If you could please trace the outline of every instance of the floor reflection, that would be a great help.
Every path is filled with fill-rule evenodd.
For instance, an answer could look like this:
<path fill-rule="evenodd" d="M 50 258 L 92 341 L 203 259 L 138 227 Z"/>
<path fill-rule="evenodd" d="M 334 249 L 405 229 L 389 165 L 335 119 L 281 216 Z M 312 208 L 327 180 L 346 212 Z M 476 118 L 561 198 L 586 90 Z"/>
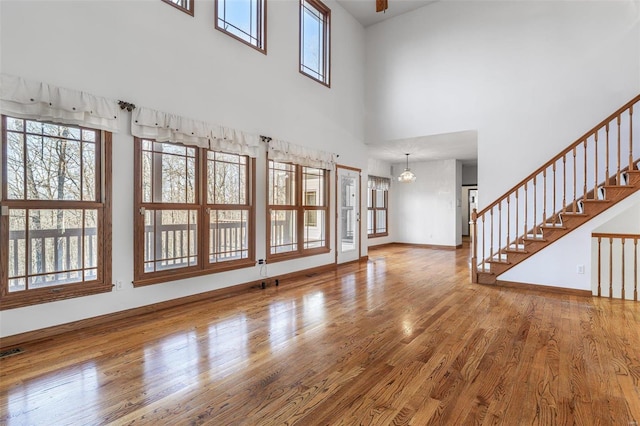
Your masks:
<path fill-rule="evenodd" d="M 156 344 L 144 347 L 143 374 L 143 378 L 146 388 L 152 388 L 155 386 L 166 386 L 170 378 L 177 378 L 182 381 L 188 383 L 193 383 L 198 380 L 199 370 L 198 359 L 199 361 L 199 348 L 195 330 L 189 330 L 189 331 L 177 333 L 159 340 Z M 163 377 L 167 379 L 158 384 L 158 377 Z"/>
<path fill-rule="evenodd" d="M 297 326 L 297 307 L 295 299 L 286 301 L 275 301 L 269 305 L 269 338 L 272 351 L 275 352 L 295 343 L 295 337 Z"/>
<path fill-rule="evenodd" d="M 326 314 L 325 297 L 323 292 L 319 291 L 314 293 L 305 295 L 303 297 L 304 326 L 307 327 L 319 324 L 323 324 L 325 320 Z"/>
<path fill-rule="evenodd" d="M 244 367 L 245 362 L 249 356 L 249 334 L 247 317 L 243 313 L 229 318 L 218 321 L 214 324 L 210 325 L 208 331 L 208 346 L 207 350 L 209 361 L 210 377 L 215 379 L 222 378 Z"/>
<path fill-rule="evenodd" d="M 61 424 L 58 419 L 78 418 L 95 413 L 91 411 L 85 413 L 86 407 L 95 407 L 99 402 L 99 384 L 98 373 L 94 362 L 90 361 L 82 364 L 57 371 L 54 378 L 48 374 L 43 377 L 25 381 L 9 390 L 7 395 L 6 414 L 2 408 L 2 418 L 6 418 L 6 425 L 21 424 L 43 424 Z M 14 423 L 13 418 L 19 419 Z"/>

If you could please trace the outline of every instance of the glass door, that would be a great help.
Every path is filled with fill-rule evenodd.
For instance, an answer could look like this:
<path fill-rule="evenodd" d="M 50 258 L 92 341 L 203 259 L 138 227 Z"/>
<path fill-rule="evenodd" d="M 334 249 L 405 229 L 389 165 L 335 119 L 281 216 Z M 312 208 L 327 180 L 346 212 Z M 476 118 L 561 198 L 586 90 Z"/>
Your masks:
<path fill-rule="evenodd" d="M 358 260 L 360 256 L 360 170 L 337 166 L 337 226 L 337 264 Z"/>

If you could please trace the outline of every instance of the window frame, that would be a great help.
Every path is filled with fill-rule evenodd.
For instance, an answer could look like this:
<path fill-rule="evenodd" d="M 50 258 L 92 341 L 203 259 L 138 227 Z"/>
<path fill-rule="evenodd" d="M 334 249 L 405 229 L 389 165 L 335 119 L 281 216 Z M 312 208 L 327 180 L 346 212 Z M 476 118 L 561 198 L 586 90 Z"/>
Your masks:
<path fill-rule="evenodd" d="M 370 197 L 371 203 L 367 202 L 367 218 L 372 217 L 373 219 L 373 232 L 369 233 L 370 228 L 367 222 L 367 238 L 373 238 L 384 237 L 389 235 L 388 231 L 389 227 L 389 217 L 388 210 L 389 198 L 388 189 L 384 189 L 378 190 L 374 188 L 368 188 L 368 197 Z M 377 211 L 385 211 L 385 232 L 380 233 L 376 232 L 378 228 L 377 219 Z M 383 191 L 384 203 L 384 207 L 377 206 L 377 202 L 376 191 Z"/>
<path fill-rule="evenodd" d="M 257 38 L 257 44 L 254 44 L 233 33 L 226 30 L 226 29 L 219 25 L 220 18 L 219 13 L 219 4 L 220 0 L 214 0 L 214 20 L 215 28 L 230 37 L 266 55 L 267 53 L 267 0 L 256 0 L 257 8 L 256 12 L 259 16 L 257 21 L 259 29 L 259 35 Z M 222 20 L 226 23 L 232 24 L 225 20 Z"/>
<path fill-rule="evenodd" d="M 164 2 L 189 15 L 193 17 L 194 15 L 194 6 L 195 0 L 179 0 L 182 2 L 186 1 L 188 2 L 188 6 L 186 7 L 171 0 L 161 0 Z"/>
<path fill-rule="evenodd" d="M 134 144 L 134 282 L 134 287 L 143 286 L 255 266 L 255 159 L 246 155 L 246 204 L 208 204 L 207 193 L 207 182 L 208 152 L 214 152 L 225 153 L 195 146 L 168 142 L 159 142 L 196 149 L 195 174 L 195 195 L 193 203 L 177 203 L 143 202 L 142 177 L 142 144 L 144 140 L 156 143 L 154 139 L 134 137 Z M 196 210 L 197 220 L 196 230 L 197 242 L 196 265 L 158 271 L 144 272 L 144 244 L 145 218 L 142 208 L 152 208 L 156 210 Z M 247 239 L 247 258 L 231 260 L 213 263 L 209 262 L 210 221 L 209 214 L 217 206 L 225 206 L 229 210 L 248 210 Z"/>
<path fill-rule="evenodd" d="M 300 0 L 299 5 L 299 65 L 298 69 L 300 73 L 329 88 L 331 87 L 331 9 L 319 0 Z M 322 22 L 323 26 L 323 43 L 322 50 L 323 78 L 321 79 L 310 73 L 305 71 L 305 66 L 303 63 L 303 30 L 304 10 L 307 4 L 317 11 L 323 18 Z"/>
<path fill-rule="evenodd" d="M 330 198 L 329 194 L 330 186 L 330 171 L 321 168 L 313 167 L 307 167 L 312 169 L 321 170 L 323 179 L 322 190 L 324 197 L 322 205 L 308 206 L 304 200 L 305 194 L 303 183 L 303 174 L 304 166 L 290 162 L 272 160 L 267 158 L 267 175 L 266 180 L 267 184 L 266 193 L 267 206 L 266 217 L 266 257 L 268 262 L 274 262 L 283 261 L 316 255 L 330 253 L 330 219 L 329 215 L 330 209 Z M 291 251 L 279 253 L 272 253 L 271 236 L 271 214 L 273 209 L 295 212 L 296 228 L 296 249 Z M 295 184 L 294 203 L 288 205 L 270 204 L 269 193 L 269 188 L 271 184 L 270 172 L 271 168 L 271 162 L 293 166 L 295 171 Z M 305 221 L 308 212 L 319 211 L 324 212 L 324 245 L 320 247 L 304 248 L 305 242 L 304 236 L 305 230 Z"/>
<path fill-rule="evenodd" d="M 6 160 L 8 151 L 7 134 L 7 115 L 2 114 L 1 119 L 1 148 L 2 168 L 0 205 L 3 213 L 0 217 L 0 244 L 4 247 L 9 244 L 9 208 L 38 210 L 55 209 L 93 209 L 97 210 L 96 243 L 98 252 L 96 256 L 96 279 L 91 281 L 83 281 L 75 283 L 54 285 L 40 288 L 28 289 L 11 294 L 8 289 L 9 259 L 9 250 L 2 250 L 0 257 L 0 310 L 9 309 L 98 294 L 112 291 L 113 286 L 112 279 L 112 133 L 93 128 L 75 124 L 55 123 L 50 121 L 27 118 L 11 117 L 20 120 L 29 121 L 65 126 L 94 131 L 96 135 L 96 164 L 95 201 L 77 200 L 8 200 L 8 177 Z"/>

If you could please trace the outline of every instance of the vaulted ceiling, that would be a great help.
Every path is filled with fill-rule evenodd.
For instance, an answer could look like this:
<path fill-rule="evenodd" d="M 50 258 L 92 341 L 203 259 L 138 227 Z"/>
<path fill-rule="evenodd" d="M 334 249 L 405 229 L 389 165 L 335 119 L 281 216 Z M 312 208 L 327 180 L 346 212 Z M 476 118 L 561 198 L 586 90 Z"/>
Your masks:
<path fill-rule="evenodd" d="M 388 0 L 389 8 L 383 13 L 376 13 L 376 0 L 337 0 L 339 4 L 351 14 L 357 20 L 365 27 L 369 26 L 393 17 L 420 8 L 436 1 L 434 0 Z"/>

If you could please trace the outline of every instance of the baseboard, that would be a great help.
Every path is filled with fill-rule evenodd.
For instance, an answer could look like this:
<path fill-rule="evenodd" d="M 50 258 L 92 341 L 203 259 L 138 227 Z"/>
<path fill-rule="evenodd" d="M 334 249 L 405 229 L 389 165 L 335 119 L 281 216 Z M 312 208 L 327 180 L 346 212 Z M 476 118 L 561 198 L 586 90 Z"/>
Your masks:
<path fill-rule="evenodd" d="M 453 246 L 449 245 L 441 245 L 425 244 L 411 243 L 395 242 L 389 244 L 411 247 L 422 248 L 442 250 L 454 250 L 462 248 L 463 246 L 462 244 Z"/>
<path fill-rule="evenodd" d="M 374 250 L 388 248 L 398 243 L 391 242 L 387 242 L 389 243 L 377 244 L 379 245 L 368 246 L 368 251 Z"/>
<path fill-rule="evenodd" d="M 0 349 L 5 349 L 53 337 L 57 335 L 107 323 L 122 319 L 155 312 L 191 303 L 207 300 L 218 300 L 228 298 L 257 287 L 258 281 L 254 280 L 245 283 L 170 300 L 98 316 L 27 332 L 0 338 Z M 275 276 L 268 277 L 268 281 L 278 279 L 280 285 L 285 280 L 306 276 L 310 276 L 337 269 L 334 263 Z"/>
<path fill-rule="evenodd" d="M 577 296 L 584 297 L 593 297 L 591 290 L 583 290 L 560 287 L 514 282 L 509 281 L 497 280 L 495 284 L 491 285 L 502 287 L 516 289 L 532 290 L 544 292 L 561 294 Z"/>

